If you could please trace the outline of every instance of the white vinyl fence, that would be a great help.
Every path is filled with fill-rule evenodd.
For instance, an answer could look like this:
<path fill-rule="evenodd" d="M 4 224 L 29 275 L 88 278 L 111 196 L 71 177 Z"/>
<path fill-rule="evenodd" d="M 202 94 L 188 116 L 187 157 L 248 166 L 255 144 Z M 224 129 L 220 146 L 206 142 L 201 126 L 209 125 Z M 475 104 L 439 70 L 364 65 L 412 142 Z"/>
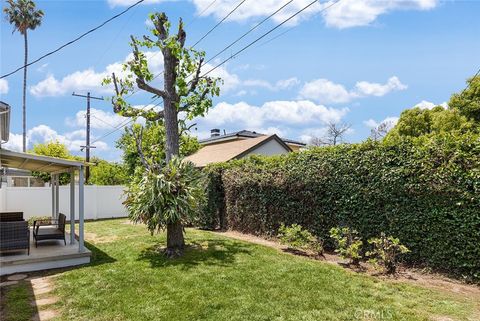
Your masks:
<path fill-rule="evenodd" d="M 20 211 L 24 213 L 24 218 L 27 219 L 33 216 L 51 216 L 52 210 L 52 194 L 51 187 L 7 187 L 3 186 L 0 190 L 0 211 Z M 124 186 L 106 186 L 86 185 L 84 190 L 85 196 L 85 219 L 100 219 L 109 218 L 126 217 L 127 213 L 125 208 L 122 203 L 124 199 L 123 190 Z M 59 212 L 65 214 L 68 220 L 70 216 L 70 185 L 60 186 L 59 195 Z M 78 220 L 78 186 L 76 186 L 76 192 L 75 199 L 76 207 L 75 216 Z"/>

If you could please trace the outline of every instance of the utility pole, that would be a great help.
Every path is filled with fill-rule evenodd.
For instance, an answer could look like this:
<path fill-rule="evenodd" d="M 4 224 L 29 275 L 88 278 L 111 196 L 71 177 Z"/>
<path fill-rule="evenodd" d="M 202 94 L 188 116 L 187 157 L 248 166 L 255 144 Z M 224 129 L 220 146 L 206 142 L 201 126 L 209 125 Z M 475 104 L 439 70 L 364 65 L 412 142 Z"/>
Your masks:
<path fill-rule="evenodd" d="M 87 95 L 75 94 L 77 93 L 73 92 L 72 95 L 73 96 L 85 98 L 87 99 L 86 120 L 86 144 L 85 146 L 81 146 L 81 150 L 82 152 L 85 148 L 86 153 L 86 157 L 85 157 L 87 164 L 90 160 L 90 150 L 91 148 L 95 148 L 95 146 L 90 146 L 90 100 L 92 99 L 103 100 L 105 99 L 102 97 L 95 97 L 90 95 L 90 92 L 87 93 Z M 85 166 L 85 183 L 88 183 L 90 174 L 89 166 Z"/>

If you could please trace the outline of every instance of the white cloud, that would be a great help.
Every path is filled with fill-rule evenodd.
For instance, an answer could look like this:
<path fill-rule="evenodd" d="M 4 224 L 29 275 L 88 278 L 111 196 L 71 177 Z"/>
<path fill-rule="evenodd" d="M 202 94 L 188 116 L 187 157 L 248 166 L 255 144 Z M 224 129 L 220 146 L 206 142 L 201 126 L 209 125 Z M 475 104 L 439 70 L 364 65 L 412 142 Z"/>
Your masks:
<path fill-rule="evenodd" d="M 46 125 L 42 124 L 32 128 L 27 131 L 27 149 L 31 149 L 35 143 L 36 144 L 58 141 L 66 146 L 68 150 L 74 153 L 78 153 L 82 145 L 85 145 L 85 130 L 78 130 L 61 135 L 58 132 Z M 19 134 L 10 133 L 9 142 L 2 145 L 2 148 L 18 151 L 22 151 L 23 141 L 23 136 Z M 104 151 L 109 149 L 108 145 L 102 141 L 95 142 L 96 150 Z"/>
<path fill-rule="evenodd" d="M 300 21 L 312 18 L 323 10 L 322 15 L 327 26 L 341 29 L 346 28 L 369 25 L 377 19 L 380 15 L 387 14 L 396 10 L 427 10 L 435 8 L 439 1 L 437 0 L 385 0 L 381 1 L 375 0 L 343 0 L 338 3 L 334 4 L 334 0 L 331 0 L 313 5 L 289 22 L 297 25 Z M 266 17 L 288 1 L 278 0 L 265 0 L 258 1 L 252 6 L 244 5 L 239 7 L 229 18 L 230 21 L 243 21 L 257 18 Z M 212 15 L 218 19 L 222 19 L 239 2 L 234 0 L 219 0 L 206 12 L 202 14 L 205 16 Z M 306 6 L 311 1 L 307 0 L 299 0 L 290 4 L 272 18 L 273 21 L 277 23 L 284 20 Z M 197 9 L 198 14 L 212 2 L 209 0 L 192 0 Z M 125 0 L 108 0 L 118 2 L 125 2 Z"/>
<path fill-rule="evenodd" d="M 360 96 L 383 96 L 392 91 L 398 91 L 407 89 L 407 86 L 402 83 L 396 76 L 394 76 L 388 79 L 387 83 L 383 84 L 376 83 L 372 83 L 364 81 L 357 82 L 355 86 L 355 92 Z"/>
<path fill-rule="evenodd" d="M 39 71 L 37 72 L 44 72 L 46 68 L 47 68 L 49 64 L 47 63 L 45 63 L 43 64 L 35 70 Z"/>
<path fill-rule="evenodd" d="M 0 94 L 7 94 L 9 90 L 9 88 L 8 81 L 5 79 L 0 79 Z"/>
<path fill-rule="evenodd" d="M 300 97 L 303 98 L 312 99 L 320 103 L 347 103 L 354 99 L 370 96 L 383 96 L 393 91 L 405 90 L 407 87 L 395 76 L 389 78 L 385 84 L 366 82 L 368 81 L 361 81 L 357 82 L 352 90 L 347 90 L 344 85 L 338 84 L 326 79 L 318 79 L 305 83 L 300 92 Z"/>
<path fill-rule="evenodd" d="M 236 127 L 249 128 L 265 128 L 266 123 L 279 123 L 293 125 L 299 125 L 311 123 L 326 123 L 331 121 L 335 122 L 340 120 L 348 111 L 346 108 L 340 109 L 329 108 L 322 105 L 318 105 L 310 101 L 303 100 L 299 101 L 273 101 L 267 102 L 260 106 L 251 105 L 245 102 L 240 102 L 235 104 L 231 104 L 224 102 L 218 104 L 208 112 L 208 114 L 203 118 L 195 120 L 199 123 L 211 126 L 223 126 L 228 125 Z"/>
<path fill-rule="evenodd" d="M 149 18 L 148 17 L 145 21 L 145 25 L 149 28 L 153 28 L 154 26 L 154 25 L 151 19 Z"/>
<path fill-rule="evenodd" d="M 126 118 L 119 115 L 113 112 L 104 111 L 99 109 L 91 108 L 91 113 L 90 124 L 92 128 L 97 129 L 111 129 L 125 122 Z M 67 118 L 66 121 L 67 125 L 74 127 L 84 127 L 86 124 L 86 120 L 85 116 L 86 114 L 86 110 L 79 110 L 75 115 L 75 119 Z"/>
<path fill-rule="evenodd" d="M 425 100 L 422 100 L 422 101 L 415 105 L 414 107 L 418 107 L 423 110 L 424 109 L 432 109 L 437 106 L 440 106 L 447 110 L 448 106 L 447 102 L 444 102 L 440 104 L 436 104 Z"/>
<path fill-rule="evenodd" d="M 318 79 L 313 81 L 305 83 L 303 87 L 300 91 L 300 96 L 303 98 L 313 99 L 319 102 L 324 103 L 343 103 L 347 102 L 351 100 L 351 94 L 343 85 L 334 83 L 326 79 Z"/>
<path fill-rule="evenodd" d="M 222 92 L 227 92 L 234 89 L 239 87 L 241 85 L 241 81 L 239 77 L 235 74 L 230 73 L 225 66 L 221 66 L 210 72 L 215 66 L 210 64 L 205 64 L 202 68 L 201 74 L 209 72 L 208 77 L 219 78 L 224 82 L 220 85 Z"/>
<path fill-rule="evenodd" d="M 3 144 L 2 143 L 2 148 L 15 151 L 22 151 L 23 147 L 23 135 L 21 134 L 15 134 L 10 132 L 9 136 L 9 140 L 7 143 Z M 27 139 L 27 145 L 28 143 L 28 137 Z"/>
<path fill-rule="evenodd" d="M 362 26 L 370 25 L 380 16 L 398 10 L 430 10 L 438 6 L 439 0 L 343 0 L 337 3 L 337 0 L 330 0 L 322 3 L 319 2 L 311 6 L 300 14 L 289 21 L 288 25 L 296 25 L 301 21 L 313 18 L 320 12 L 327 26 L 341 29 Z M 288 1 L 286 0 L 264 0 L 256 2 L 254 5 L 242 5 L 227 19 L 230 21 L 243 21 L 262 18 L 270 15 Z M 196 8 L 198 14 L 202 13 L 203 16 L 213 16 L 218 20 L 223 18 L 238 4 L 238 0 L 217 0 L 209 9 L 204 12 L 204 9 L 211 5 L 212 0 L 191 0 Z M 278 23 L 285 20 L 309 4 L 310 0 L 298 0 L 289 4 L 278 13 L 270 19 L 276 23 Z M 138 0 L 108 0 L 109 6 L 130 6 Z M 151 4 L 164 2 L 167 0 L 147 0 L 142 4 Z"/>
<path fill-rule="evenodd" d="M 258 79 L 253 79 L 242 81 L 240 85 L 247 87 L 263 88 L 272 91 L 276 91 L 290 89 L 294 87 L 300 83 L 300 81 L 295 77 L 291 77 L 291 78 L 280 80 L 274 83 L 273 84 L 267 81 Z"/>
<path fill-rule="evenodd" d="M 389 128 L 390 127 L 394 127 L 397 124 L 399 119 L 400 118 L 396 117 L 391 116 L 393 117 L 388 117 L 383 120 L 379 122 L 375 121 L 374 119 L 370 119 L 366 121 L 363 122 L 365 126 L 366 126 L 371 129 L 377 128 L 380 124 L 385 123 L 390 124 Z"/>
<path fill-rule="evenodd" d="M 30 146 L 39 143 L 44 143 L 48 142 L 57 141 L 65 145 L 67 149 L 73 152 L 79 152 L 81 147 L 79 146 L 85 145 L 85 139 L 78 139 L 79 131 L 73 133 L 67 133 L 66 135 L 62 135 L 46 125 L 41 125 L 34 127 L 27 132 L 28 144 Z M 101 151 L 108 150 L 108 146 L 104 141 L 95 142 L 96 149 Z"/>
<path fill-rule="evenodd" d="M 116 62 L 107 66 L 104 71 L 98 72 L 91 68 L 81 71 L 77 71 L 66 76 L 61 79 L 57 79 L 54 75 L 49 74 L 45 79 L 30 87 L 30 93 L 37 97 L 60 96 L 70 94 L 74 91 L 94 91 L 103 94 L 113 94 L 113 86 L 102 86 L 103 79 L 109 76 L 114 72 L 119 77 L 125 76 L 126 73 L 123 71 L 122 66 L 123 62 Z M 149 66 L 151 72 L 155 74 L 159 73 L 163 68 L 163 58 L 161 53 L 148 51 L 144 53 L 146 54 Z M 124 61 L 128 61 L 132 59 L 132 54 L 129 54 Z"/>
<path fill-rule="evenodd" d="M 429 10 L 435 8 L 439 1 L 437 0 L 385 0 L 381 1 L 375 0 L 343 0 L 341 1 L 322 13 L 327 26 L 333 27 L 341 29 L 353 27 L 370 25 L 373 22 L 381 15 L 389 13 L 395 10 Z M 324 6 L 328 6 L 334 1 L 332 0 L 324 3 Z"/>

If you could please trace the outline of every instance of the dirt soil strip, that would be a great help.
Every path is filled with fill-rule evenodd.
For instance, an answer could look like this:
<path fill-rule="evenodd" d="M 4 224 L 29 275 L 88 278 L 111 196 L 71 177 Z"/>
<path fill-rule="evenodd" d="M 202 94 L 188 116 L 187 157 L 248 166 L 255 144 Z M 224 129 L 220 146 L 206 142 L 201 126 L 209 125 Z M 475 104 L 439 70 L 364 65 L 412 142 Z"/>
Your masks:
<path fill-rule="evenodd" d="M 394 277 L 379 276 L 387 280 L 391 280 L 395 282 L 404 282 L 436 290 L 438 290 L 454 294 L 473 300 L 473 302 L 478 302 L 478 307 L 480 310 L 480 287 L 472 284 L 466 284 L 456 280 L 451 279 L 441 275 L 432 273 L 425 273 L 419 270 L 415 269 L 400 268 L 398 274 Z M 287 247 L 274 240 L 269 240 L 259 237 L 234 231 L 213 232 L 213 233 L 224 236 L 265 246 L 271 247 L 283 252 L 286 252 L 295 255 L 289 252 Z M 329 254 L 325 254 L 324 262 L 340 265 L 345 261 L 336 255 Z M 378 271 L 374 270 L 370 264 L 362 264 L 363 272 L 372 275 L 378 275 Z"/>

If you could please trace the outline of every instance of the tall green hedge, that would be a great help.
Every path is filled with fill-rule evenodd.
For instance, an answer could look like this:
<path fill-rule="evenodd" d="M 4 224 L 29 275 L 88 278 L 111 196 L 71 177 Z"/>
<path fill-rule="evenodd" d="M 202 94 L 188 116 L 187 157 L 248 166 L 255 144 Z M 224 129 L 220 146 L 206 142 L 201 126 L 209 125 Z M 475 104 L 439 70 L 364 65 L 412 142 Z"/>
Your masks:
<path fill-rule="evenodd" d="M 258 157 L 228 165 L 216 165 L 215 170 L 207 169 L 215 179 L 210 181 L 209 192 L 210 207 L 205 212 L 204 217 L 210 217 L 211 228 L 219 225 L 220 217 L 224 216 L 228 228 L 258 235 L 276 235 L 281 222 L 287 224 L 299 223 L 328 242 L 328 232 L 331 227 L 343 225 L 357 229 L 365 240 L 383 231 L 398 238 L 412 251 L 405 259 L 411 263 L 422 264 L 475 280 L 480 280 L 480 141 L 478 136 L 467 135 L 460 137 L 444 136 L 413 141 L 407 140 L 394 145 L 370 142 L 359 144 L 315 149 L 276 157 Z M 218 210 L 218 204 L 226 210 Z"/>

